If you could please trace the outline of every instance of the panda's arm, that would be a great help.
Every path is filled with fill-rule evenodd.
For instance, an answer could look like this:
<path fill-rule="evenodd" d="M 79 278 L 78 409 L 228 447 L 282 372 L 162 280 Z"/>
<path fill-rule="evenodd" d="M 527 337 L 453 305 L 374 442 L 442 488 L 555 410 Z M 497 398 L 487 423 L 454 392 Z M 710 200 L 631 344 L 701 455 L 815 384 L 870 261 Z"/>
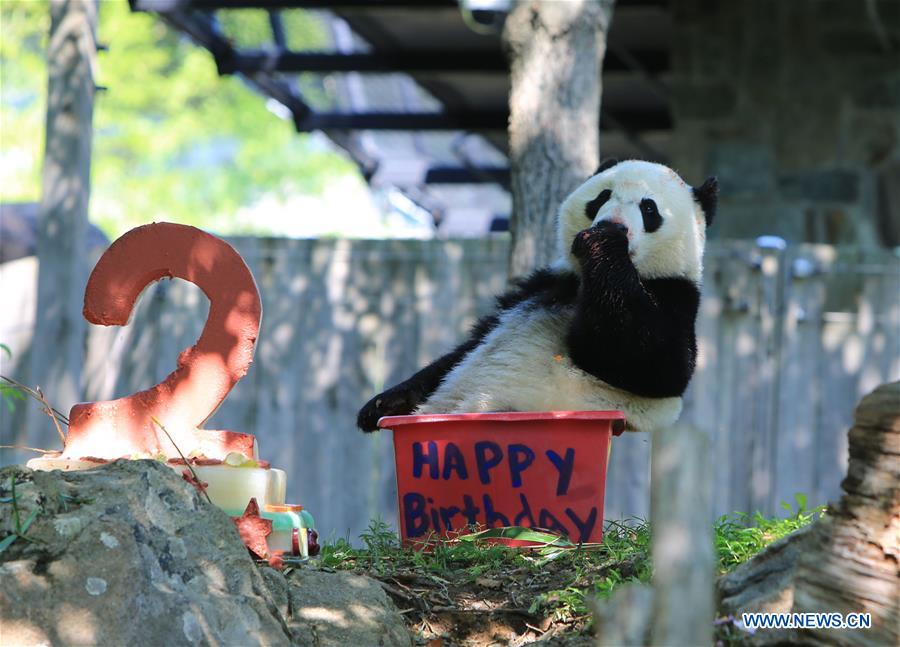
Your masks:
<path fill-rule="evenodd" d="M 512 309 L 527 299 L 536 299 L 541 305 L 550 306 L 572 302 L 577 290 L 577 278 L 573 273 L 555 271 L 544 268 L 536 271 L 527 277 L 516 281 L 511 289 L 496 299 L 496 312 L 479 320 L 471 331 L 467 340 L 451 352 L 439 358 L 403 382 L 374 397 L 359 410 L 357 421 L 358 427 L 364 431 L 376 431 L 379 417 L 389 415 L 405 415 L 411 413 L 435 391 L 448 373 L 482 342 L 485 336 L 498 325 L 501 312 Z"/>
<path fill-rule="evenodd" d="M 478 345 L 487 333 L 496 326 L 498 317 L 493 315 L 483 318 L 474 326 L 468 339 L 450 352 L 442 356 L 404 381 L 370 399 L 358 412 L 357 425 L 361 430 L 368 432 L 377 430 L 377 422 L 382 416 L 397 415 L 407 415 L 411 413 L 434 392 L 448 373 L 472 350 Z"/>
<path fill-rule="evenodd" d="M 625 230 L 609 222 L 578 234 L 573 244 L 573 252 L 582 264 L 582 283 L 573 320 L 567 335 L 569 353 L 576 366 L 614 386 L 639 395 L 650 397 L 680 396 L 686 388 L 694 370 L 696 351 L 694 326 L 699 304 L 699 290 L 690 280 L 677 278 L 641 280 L 628 254 L 628 242 Z"/>

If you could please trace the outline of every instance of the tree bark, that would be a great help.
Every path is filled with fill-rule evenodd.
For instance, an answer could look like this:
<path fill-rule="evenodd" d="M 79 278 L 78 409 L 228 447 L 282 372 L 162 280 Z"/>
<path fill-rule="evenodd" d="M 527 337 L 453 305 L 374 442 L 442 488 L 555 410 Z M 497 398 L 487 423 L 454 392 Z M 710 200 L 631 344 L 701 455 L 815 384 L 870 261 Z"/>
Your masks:
<path fill-rule="evenodd" d="M 90 178 L 93 100 L 95 89 L 93 70 L 96 47 L 97 4 L 95 0 L 51 0 L 51 23 L 48 50 L 48 90 L 45 151 L 37 246 L 39 265 L 36 325 L 32 344 L 29 381 L 41 386 L 48 399 L 59 409 L 65 410 L 81 398 L 81 376 L 84 359 L 85 323 L 81 313 L 83 295 L 88 273 L 88 262 L 85 256 Z M 37 438 L 38 446 L 53 447 L 58 444 L 53 426 L 37 408 L 29 407 L 27 426 L 42 430 L 30 438 Z"/>
<path fill-rule="evenodd" d="M 569 0 L 565 2 L 523 0 L 518 2 L 507 18 L 502 37 L 510 59 L 511 77 L 509 139 L 513 208 L 510 226 L 512 238 L 509 269 L 511 278 L 554 260 L 557 253 L 555 222 L 558 206 L 569 192 L 588 177 L 597 168 L 599 157 L 599 116 L 601 89 L 600 76 L 606 44 L 605 35 L 612 11 L 613 0 Z"/>
<path fill-rule="evenodd" d="M 793 612 L 867 612 L 872 614 L 872 629 L 808 630 L 801 632 L 802 638 L 818 644 L 863 645 L 900 645 L 900 381 L 880 387 L 863 399 L 856 409 L 854 426 L 849 433 L 849 463 L 847 476 L 842 483 L 844 494 L 837 505 L 814 527 L 810 543 L 801 556 L 797 571 Z"/>
<path fill-rule="evenodd" d="M 856 409 L 854 426 L 849 433 L 850 457 L 847 476 L 841 485 L 845 493 L 837 504 L 829 506 L 828 515 L 811 526 L 775 543 L 733 572 L 720 579 L 718 586 L 722 611 L 738 615 L 742 612 L 761 611 L 807 613 L 871 613 L 872 627 L 868 629 L 848 629 L 760 630 L 744 639 L 749 644 L 900 645 L 900 381 L 883 385 L 864 398 Z"/>

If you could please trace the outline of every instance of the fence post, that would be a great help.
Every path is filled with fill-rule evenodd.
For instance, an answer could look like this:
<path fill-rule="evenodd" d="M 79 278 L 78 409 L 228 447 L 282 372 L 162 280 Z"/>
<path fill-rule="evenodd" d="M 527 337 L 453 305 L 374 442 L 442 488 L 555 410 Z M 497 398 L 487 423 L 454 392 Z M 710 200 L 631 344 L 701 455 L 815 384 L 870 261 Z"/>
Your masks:
<path fill-rule="evenodd" d="M 715 559 L 712 530 L 709 520 L 711 505 L 711 478 L 710 453 L 708 437 L 688 425 L 654 431 L 651 454 L 651 516 L 654 594 L 650 645 L 711 645 L 713 638 L 713 622 L 715 613 L 714 586 Z"/>
<path fill-rule="evenodd" d="M 653 574 L 652 586 L 629 584 L 616 592 L 608 602 L 595 608 L 599 628 L 597 647 L 629 645 L 679 646 L 712 644 L 715 613 L 714 582 L 716 559 L 710 522 L 712 474 L 708 438 L 694 427 L 680 425 L 669 429 L 653 432 L 651 453 L 651 518 Z"/>

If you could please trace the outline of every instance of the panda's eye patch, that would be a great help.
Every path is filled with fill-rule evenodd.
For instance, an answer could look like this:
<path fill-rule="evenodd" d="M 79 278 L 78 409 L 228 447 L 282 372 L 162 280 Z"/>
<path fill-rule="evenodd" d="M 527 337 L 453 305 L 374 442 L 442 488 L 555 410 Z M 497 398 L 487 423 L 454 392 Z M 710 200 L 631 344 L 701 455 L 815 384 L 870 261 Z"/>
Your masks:
<path fill-rule="evenodd" d="M 610 189 L 605 189 L 598 194 L 595 198 L 586 204 L 585 209 L 585 214 L 588 219 L 589 220 L 593 221 L 601 207 L 611 198 L 612 193 Z"/>
<path fill-rule="evenodd" d="M 655 201 L 649 198 L 644 198 L 640 203 L 640 209 L 643 220 L 644 230 L 648 233 L 652 233 L 659 229 L 662 223 L 662 218 L 659 212 Z"/>

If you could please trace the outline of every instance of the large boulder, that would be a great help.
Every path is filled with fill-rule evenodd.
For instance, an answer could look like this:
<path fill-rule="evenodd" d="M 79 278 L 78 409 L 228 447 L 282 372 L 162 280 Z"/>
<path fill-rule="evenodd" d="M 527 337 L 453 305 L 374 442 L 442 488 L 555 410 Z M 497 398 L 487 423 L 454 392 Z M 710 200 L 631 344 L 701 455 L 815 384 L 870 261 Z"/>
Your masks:
<path fill-rule="evenodd" d="M 279 572 L 264 566 L 263 573 L 272 592 L 272 597 L 287 622 L 295 645 L 306 647 L 384 646 L 411 647 L 411 638 L 403 619 L 393 603 L 376 580 L 347 572 L 330 572 L 306 568 L 292 570 L 286 578 Z"/>
<path fill-rule="evenodd" d="M 265 582 L 241 541 L 228 515 L 200 499 L 194 489 L 173 470 L 155 461 L 118 461 L 107 466 L 83 472 L 39 472 L 17 467 L 0 469 L 0 495 L 9 500 L 14 479 L 16 502 L 0 504 L 0 524 L 5 534 L 15 527 L 15 514 L 23 522 L 37 509 L 37 515 L 25 534 L 2 553 L 0 598 L 4 641 L 13 644 L 49 642 L 55 644 L 235 644 L 288 644 L 290 634 L 280 613 L 269 599 Z"/>
<path fill-rule="evenodd" d="M 0 553 L 0 619 L 3 644 L 219 645 L 361 644 L 410 645 L 409 634 L 393 631 L 403 621 L 383 592 L 371 593 L 372 581 L 359 577 L 364 586 L 333 573 L 292 575 L 289 583 L 280 572 L 256 567 L 227 514 L 207 502 L 173 470 L 155 461 L 120 461 L 84 472 L 39 472 L 16 466 L 0 469 L 0 543 L 19 528 L 20 535 Z M 371 634 L 376 623 L 388 627 Z"/>

